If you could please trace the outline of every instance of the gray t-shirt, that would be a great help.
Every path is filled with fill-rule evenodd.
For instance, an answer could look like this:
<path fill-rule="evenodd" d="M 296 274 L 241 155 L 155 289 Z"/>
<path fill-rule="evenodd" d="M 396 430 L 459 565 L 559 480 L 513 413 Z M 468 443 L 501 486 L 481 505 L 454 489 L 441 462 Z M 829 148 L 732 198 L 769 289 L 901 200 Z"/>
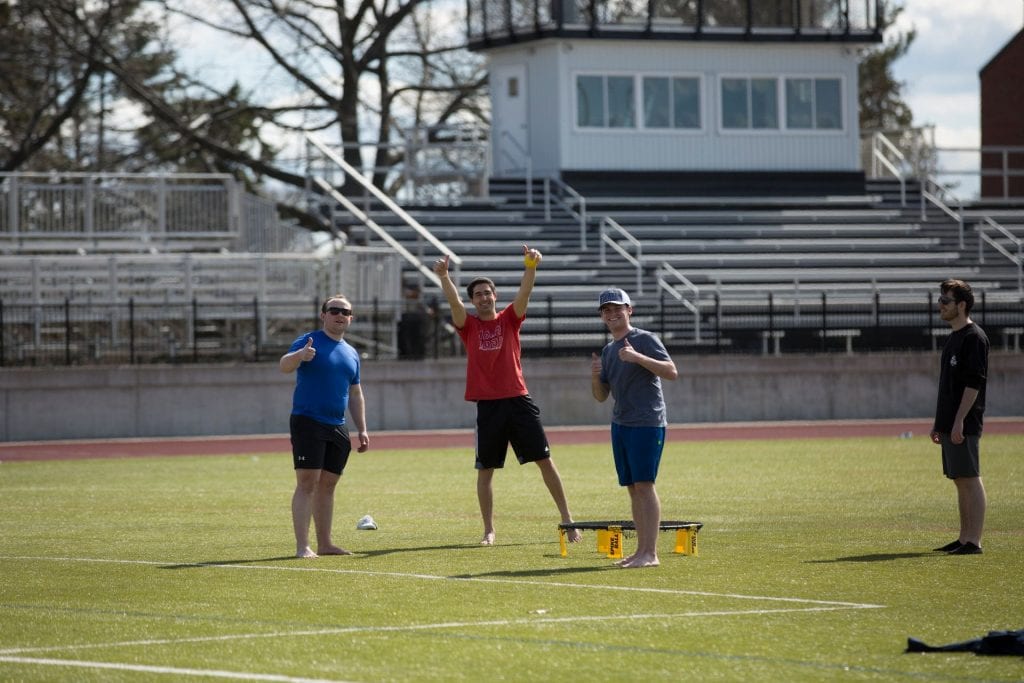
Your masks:
<path fill-rule="evenodd" d="M 624 362 L 617 356 L 625 340 L 615 340 L 606 345 L 602 351 L 600 381 L 610 385 L 614 403 L 612 421 L 618 425 L 661 427 L 667 426 L 667 414 L 660 378 L 638 364 Z M 655 334 L 633 327 L 625 337 L 637 352 L 657 360 L 669 360 L 670 356 L 659 338 Z"/>

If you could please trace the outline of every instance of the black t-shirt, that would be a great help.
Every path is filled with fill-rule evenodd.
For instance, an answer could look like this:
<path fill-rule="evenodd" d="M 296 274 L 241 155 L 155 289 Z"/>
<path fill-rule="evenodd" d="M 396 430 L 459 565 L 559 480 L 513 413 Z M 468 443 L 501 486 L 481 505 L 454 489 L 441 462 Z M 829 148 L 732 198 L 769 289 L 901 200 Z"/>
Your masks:
<path fill-rule="evenodd" d="M 946 342 L 942 353 L 936 412 L 933 431 L 950 434 L 965 388 L 978 389 L 978 397 L 964 420 L 964 435 L 978 435 L 982 433 L 983 414 L 985 406 L 985 391 L 988 368 L 989 341 L 983 330 L 974 323 L 969 323 L 961 329 L 951 333 Z"/>

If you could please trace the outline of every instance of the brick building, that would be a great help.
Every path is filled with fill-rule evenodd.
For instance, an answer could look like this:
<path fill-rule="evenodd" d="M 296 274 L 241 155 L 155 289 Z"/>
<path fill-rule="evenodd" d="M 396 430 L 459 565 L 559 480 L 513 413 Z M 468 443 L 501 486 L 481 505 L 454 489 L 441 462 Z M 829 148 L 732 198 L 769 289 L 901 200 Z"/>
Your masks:
<path fill-rule="evenodd" d="M 1015 148 L 1011 150 L 984 151 L 981 161 L 982 171 L 981 196 L 986 199 L 1024 198 L 1024 29 L 1009 40 L 980 71 L 981 131 L 981 144 L 983 148 Z"/>

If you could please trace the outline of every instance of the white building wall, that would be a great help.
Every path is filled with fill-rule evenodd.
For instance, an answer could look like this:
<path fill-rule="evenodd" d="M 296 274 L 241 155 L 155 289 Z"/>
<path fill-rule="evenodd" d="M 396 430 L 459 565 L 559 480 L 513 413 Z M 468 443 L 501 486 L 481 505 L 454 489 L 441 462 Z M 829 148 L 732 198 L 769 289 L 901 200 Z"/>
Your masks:
<path fill-rule="evenodd" d="M 716 171 L 860 171 L 857 81 L 858 58 L 854 46 L 816 43 L 785 44 L 771 43 L 744 44 L 692 41 L 547 40 L 491 51 L 491 64 L 525 63 L 528 68 L 529 136 L 535 174 L 553 174 L 561 170 Z M 611 75 L 682 75 L 702 78 L 702 129 L 696 130 L 606 129 L 580 128 L 576 125 L 575 78 L 578 74 Z M 785 90 L 779 89 L 780 129 L 748 131 L 723 130 L 720 123 L 720 79 L 724 77 L 824 77 L 841 79 L 843 123 L 842 130 L 787 130 L 785 126 Z"/>
<path fill-rule="evenodd" d="M 490 54 L 489 68 L 492 74 L 501 66 L 526 65 L 526 82 L 528 127 L 527 135 L 533 173 L 538 176 L 557 175 L 561 167 L 562 149 L 560 138 L 564 137 L 562 121 L 572 118 L 572 110 L 565 110 L 565 100 L 558 95 L 565 87 L 562 72 L 561 43 L 552 41 L 533 42 L 527 47 L 514 47 L 495 50 Z M 501 139 L 492 138 L 494 159 L 500 158 Z M 502 116 L 503 112 L 495 110 L 493 114 L 495 119 Z"/>

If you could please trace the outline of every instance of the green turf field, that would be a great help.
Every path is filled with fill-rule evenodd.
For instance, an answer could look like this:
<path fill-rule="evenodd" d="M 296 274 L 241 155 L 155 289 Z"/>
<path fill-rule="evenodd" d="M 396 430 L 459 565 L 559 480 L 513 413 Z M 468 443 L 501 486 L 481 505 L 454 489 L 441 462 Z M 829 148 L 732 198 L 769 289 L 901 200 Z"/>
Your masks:
<path fill-rule="evenodd" d="M 669 444 L 658 483 L 665 519 L 703 521 L 698 558 L 672 554 L 674 532 L 661 535 L 661 567 L 623 571 L 597 552 L 594 531 L 560 557 L 556 514 L 535 466 L 511 466 L 495 476 L 498 545 L 481 548 L 471 455 L 464 451 L 379 451 L 353 455 L 337 497 L 334 541 L 356 552 L 355 556 L 294 560 L 289 505 L 294 480 L 286 454 L 0 463 L 0 681 L 326 680 L 335 681 L 1018 681 L 1024 679 L 1024 658 L 951 654 L 902 654 L 908 635 L 936 645 L 974 638 L 995 629 L 1024 629 L 1024 437 L 985 436 L 981 447 L 989 504 L 984 555 L 951 557 L 929 551 L 955 537 L 955 488 L 940 475 L 938 448 L 924 437 Z M 607 445 L 557 447 L 554 452 L 577 520 L 628 518 L 627 495 L 616 485 Z M 364 514 L 373 514 L 381 529 L 356 532 L 355 523 Z"/>

